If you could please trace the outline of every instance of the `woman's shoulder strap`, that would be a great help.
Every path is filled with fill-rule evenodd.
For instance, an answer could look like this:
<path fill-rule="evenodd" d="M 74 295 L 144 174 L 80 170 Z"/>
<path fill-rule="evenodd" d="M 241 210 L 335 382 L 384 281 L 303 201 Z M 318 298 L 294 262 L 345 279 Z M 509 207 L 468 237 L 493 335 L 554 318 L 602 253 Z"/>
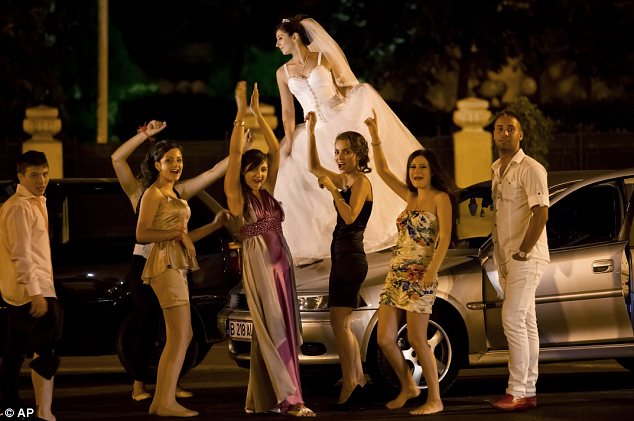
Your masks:
<path fill-rule="evenodd" d="M 283 66 L 285 73 L 288 79 L 290 76 L 287 66 L 287 63 L 284 63 Z"/>

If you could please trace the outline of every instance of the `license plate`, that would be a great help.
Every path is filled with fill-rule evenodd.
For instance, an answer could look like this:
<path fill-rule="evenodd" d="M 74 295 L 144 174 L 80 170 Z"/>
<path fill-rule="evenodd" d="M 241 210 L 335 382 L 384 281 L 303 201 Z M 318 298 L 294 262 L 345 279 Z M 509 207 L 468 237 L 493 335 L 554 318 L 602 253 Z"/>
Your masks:
<path fill-rule="evenodd" d="M 248 339 L 250 340 L 252 336 L 253 326 L 252 322 L 243 321 L 229 320 L 229 336 L 234 339 Z"/>

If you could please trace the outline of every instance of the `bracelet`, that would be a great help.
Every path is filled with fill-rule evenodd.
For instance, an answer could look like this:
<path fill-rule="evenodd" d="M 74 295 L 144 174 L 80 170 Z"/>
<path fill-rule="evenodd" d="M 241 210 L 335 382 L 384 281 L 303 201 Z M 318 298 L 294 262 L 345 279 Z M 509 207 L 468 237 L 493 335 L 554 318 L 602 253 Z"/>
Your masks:
<path fill-rule="evenodd" d="M 234 126 L 244 126 L 245 124 L 244 120 L 243 119 L 241 120 L 236 120 L 238 119 L 234 120 Z"/>
<path fill-rule="evenodd" d="M 139 126 L 138 130 L 137 128 L 137 133 L 143 133 L 145 135 L 149 138 L 150 137 L 147 132 L 147 123 L 143 123 L 145 124 L 143 126 Z"/>
<path fill-rule="evenodd" d="M 381 144 L 382 143 L 380 140 L 379 142 L 373 143 L 370 144 L 373 146 L 377 146 Z"/>

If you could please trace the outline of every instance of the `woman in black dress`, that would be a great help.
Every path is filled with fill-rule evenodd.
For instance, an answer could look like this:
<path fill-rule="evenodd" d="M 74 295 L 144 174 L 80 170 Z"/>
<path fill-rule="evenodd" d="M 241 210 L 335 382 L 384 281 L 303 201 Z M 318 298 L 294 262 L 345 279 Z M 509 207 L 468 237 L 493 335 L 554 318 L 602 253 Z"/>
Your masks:
<path fill-rule="evenodd" d="M 337 214 L 337 223 L 333 233 L 331 248 L 332 264 L 329 283 L 329 301 L 331 325 L 335 338 L 342 371 L 342 389 L 337 404 L 345 405 L 353 402 L 358 394 L 365 385 L 366 381 L 361 362 L 359 344 L 350 327 L 350 317 L 353 309 L 357 307 L 360 287 L 367 275 L 368 267 L 363 245 L 364 232 L 372 210 L 373 199 L 371 183 L 365 175 L 372 170 L 367 166 L 369 159 L 367 142 L 361 134 L 350 131 L 338 134 L 335 143 L 335 161 L 339 170 L 338 174 L 321 166 L 316 146 L 315 133 L 316 116 L 314 112 L 309 112 L 306 117 L 309 141 L 308 148 L 308 168 L 319 180 L 319 185 L 328 190 L 332 194 Z"/>

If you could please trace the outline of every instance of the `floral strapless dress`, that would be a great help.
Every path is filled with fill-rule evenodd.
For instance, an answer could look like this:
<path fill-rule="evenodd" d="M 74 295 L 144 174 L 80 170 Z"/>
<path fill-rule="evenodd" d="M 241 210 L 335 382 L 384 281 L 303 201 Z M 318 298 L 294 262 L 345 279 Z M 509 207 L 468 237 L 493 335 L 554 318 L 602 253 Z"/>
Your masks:
<path fill-rule="evenodd" d="M 427 289 L 423 287 L 421 282 L 427 268 L 433 257 L 439 228 L 437 216 L 431 212 L 404 210 L 397 219 L 398 235 L 398 242 L 390 263 L 390 268 L 380 298 L 380 303 L 388 305 L 408 311 L 419 313 L 427 313 L 431 314 L 438 284 L 437 279 L 432 287 Z"/>

